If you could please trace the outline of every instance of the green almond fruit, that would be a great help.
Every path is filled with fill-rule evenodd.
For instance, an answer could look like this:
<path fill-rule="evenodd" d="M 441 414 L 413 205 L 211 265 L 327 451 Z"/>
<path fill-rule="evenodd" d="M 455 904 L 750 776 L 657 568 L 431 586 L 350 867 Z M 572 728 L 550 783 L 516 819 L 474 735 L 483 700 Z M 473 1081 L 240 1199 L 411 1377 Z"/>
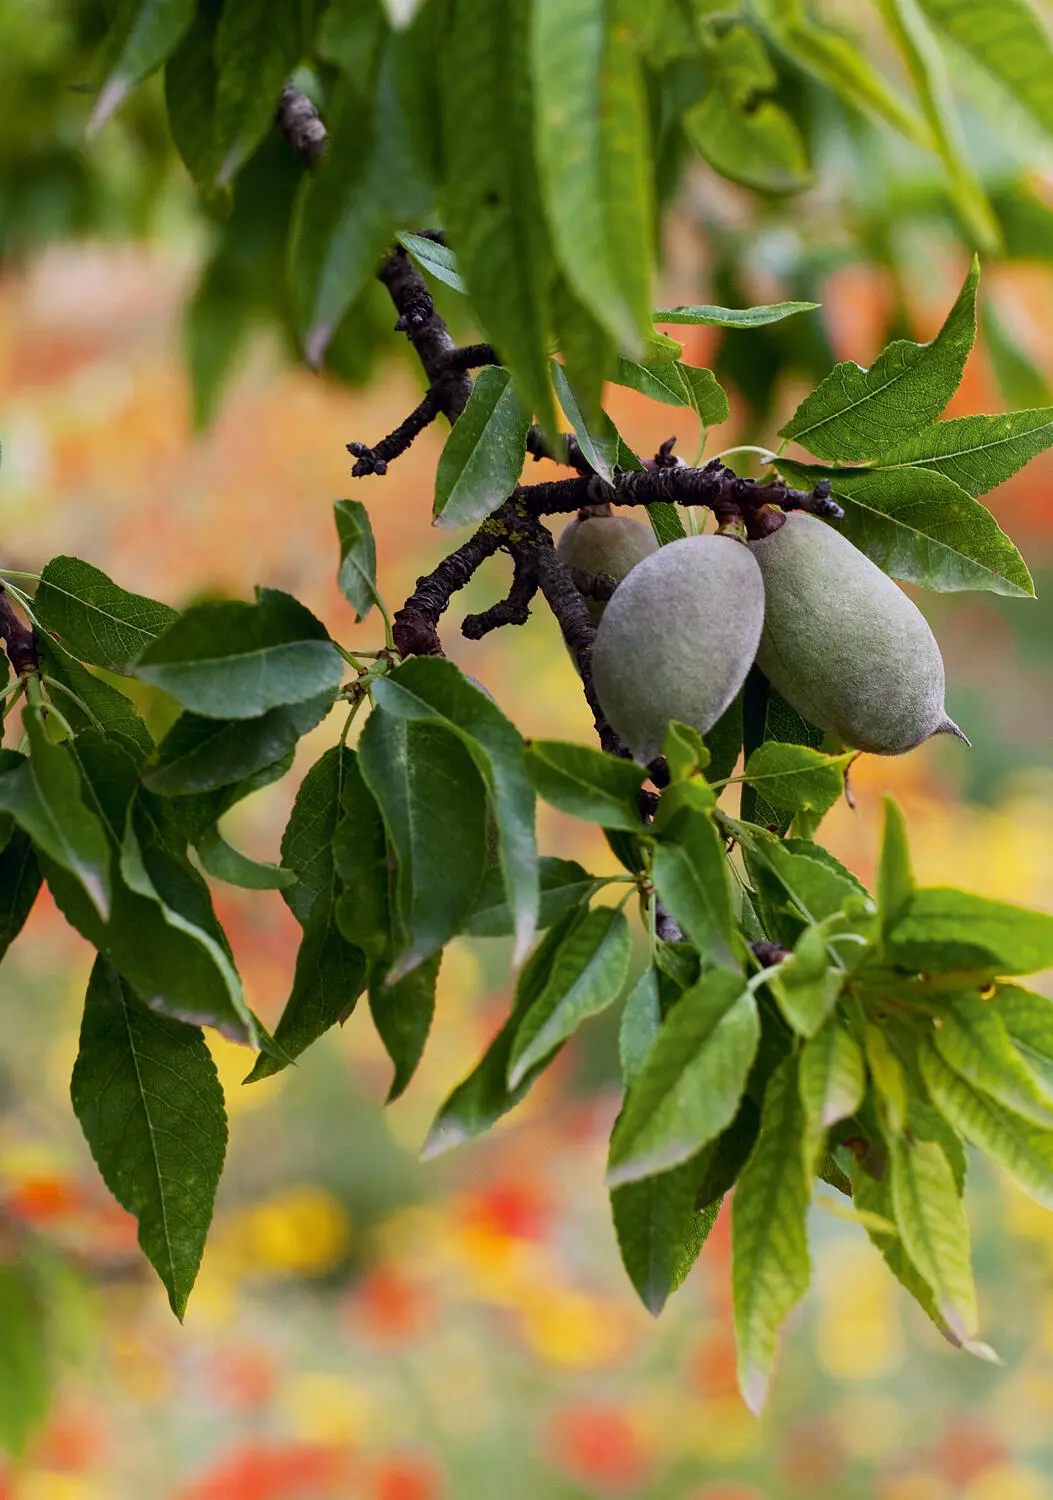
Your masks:
<path fill-rule="evenodd" d="M 627 743 L 637 761 L 646 764 L 659 755 L 670 721 L 676 719 L 703 734 L 719 719 L 739 691 L 756 653 L 764 618 L 764 590 L 761 572 L 748 547 L 730 536 L 712 535 L 683 538 L 664 546 L 637 564 L 619 585 L 600 620 L 592 653 L 593 684 L 601 707 L 618 735 Z"/>
<path fill-rule="evenodd" d="M 558 540 L 557 551 L 570 568 L 585 575 L 610 577 L 619 583 L 640 562 L 658 549 L 658 543 L 651 527 L 627 516 L 588 516 L 575 518 L 565 527 Z M 601 619 L 605 606 L 602 601 L 589 598 L 586 604 L 595 623 Z"/>
<path fill-rule="evenodd" d="M 903 754 L 935 734 L 948 733 L 965 738 L 944 710 L 945 674 L 940 650 L 924 615 L 887 575 L 835 529 L 810 514 L 793 512 L 775 533 L 749 546 L 763 573 L 767 615 L 756 661 L 780 695 L 811 723 L 838 736 L 849 747 L 884 755 Z"/>

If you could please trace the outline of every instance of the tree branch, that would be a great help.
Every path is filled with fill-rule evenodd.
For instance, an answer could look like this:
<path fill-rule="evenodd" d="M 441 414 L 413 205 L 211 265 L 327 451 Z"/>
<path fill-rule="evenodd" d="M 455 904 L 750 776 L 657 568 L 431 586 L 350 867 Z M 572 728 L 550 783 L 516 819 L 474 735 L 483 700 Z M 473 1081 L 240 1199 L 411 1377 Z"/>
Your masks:
<path fill-rule="evenodd" d="M 430 387 L 416 409 L 390 434 L 373 447 L 356 442 L 348 442 L 345 447 L 357 460 L 352 470 L 352 477 L 359 478 L 373 474 L 386 475 L 388 462 L 405 452 L 420 433 L 438 417 L 440 409 L 439 400 L 434 387 Z"/>

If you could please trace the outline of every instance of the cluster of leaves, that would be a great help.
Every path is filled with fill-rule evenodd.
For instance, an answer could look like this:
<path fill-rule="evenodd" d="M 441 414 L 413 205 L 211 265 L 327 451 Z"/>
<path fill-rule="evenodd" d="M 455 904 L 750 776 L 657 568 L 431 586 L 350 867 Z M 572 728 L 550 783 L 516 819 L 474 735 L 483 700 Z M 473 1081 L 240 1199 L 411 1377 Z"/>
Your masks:
<path fill-rule="evenodd" d="M 121 588 L 90 564 L 62 556 L 45 566 L 32 599 L 9 586 L 33 621 L 41 666 L 7 685 L 9 708 L 24 694 L 24 742 L 0 761 L 0 939 L 17 936 L 43 878 L 68 921 L 97 949 L 72 1085 L 74 1105 L 106 1183 L 139 1220 L 140 1240 L 181 1316 L 199 1264 L 227 1139 L 222 1093 L 200 1027 L 212 1026 L 258 1050 L 252 1081 L 283 1069 L 365 997 L 403 1091 L 427 1042 L 443 948 L 456 935 L 511 936 L 521 972 L 508 1022 L 437 1115 L 430 1153 L 477 1135 L 515 1105 L 585 1020 L 621 998 L 634 957 L 626 904 L 639 903 L 648 953 L 623 1009 L 624 1106 L 611 1138 L 609 1185 L 624 1262 L 645 1303 L 657 1312 L 691 1264 L 733 1184 L 734 1283 L 743 1390 L 756 1407 L 768 1387 L 778 1326 L 808 1285 L 806 1211 L 817 1179 L 845 1193 L 892 1268 L 952 1340 L 979 1353 L 961 1192 L 966 1138 L 983 1147 L 1044 1202 L 1053 1200 L 1051 1002 L 1002 982 L 1053 963 L 1053 918 L 953 892 L 914 889 L 899 814 L 890 811 L 876 899 L 814 839 L 821 818 L 842 792 L 845 762 L 756 675 L 707 740 L 674 723 L 664 747 L 671 781 L 656 803 L 641 767 L 584 746 L 526 742 L 493 700 L 439 656 L 401 660 L 390 644 L 352 655 L 293 597 L 264 587 L 253 602 L 204 602 L 181 613 Z M 312 358 L 363 325 L 363 299 L 394 232 L 439 209 L 453 248 L 402 231 L 402 246 L 464 303 L 498 351 L 454 424 L 437 473 L 435 515 L 446 526 L 483 521 L 517 489 L 533 419 L 554 447 L 561 406 L 602 495 L 640 464 L 601 409 L 608 378 L 716 423 L 728 414 L 725 390 L 655 323 L 770 330 L 808 302 L 749 309 L 650 307 L 655 214 L 688 142 L 720 171 L 771 192 L 799 186 L 808 172 L 792 102 L 774 94 L 783 58 L 943 155 L 978 240 L 992 228 L 958 146 L 929 19 L 1007 78 L 1046 45 L 1019 0 L 988 47 L 987 6 L 898 0 L 883 7 L 915 80 L 919 104 L 899 98 L 841 34 L 813 24 L 802 5 L 737 7 L 698 0 L 461 0 L 399 6 L 335 0 L 329 6 L 120 0 L 104 50 L 95 124 L 162 63 L 172 137 L 210 201 L 234 194 L 231 233 L 248 202 L 267 233 L 221 244 L 195 307 L 234 284 L 280 284 L 290 220 L 291 316 Z M 781 433 L 826 466 L 778 458 L 786 479 L 831 482 L 852 540 L 892 576 L 937 588 L 1032 593 L 1027 567 L 979 499 L 1053 441 L 1053 408 L 941 421 L 976 335 L 976 267 L 935 340 L 891 342 L 869 370 L 839 364 L 800 405 Z M 288 1002 L 272 1037 L 249 1010 L 204 877 L 280 891 L 304 930 Z M 296 742 L 341 703 L 345 733 L 303 778 L 275 866 L 251 861 L 224 840 L 218 824 L 232 804 L 288 771 Z M 331 146 L 315 176 L 276 140 L 286 198 L 272 192 L 267 140 L 284 78 L 304 60 L 325 107 Z M 573 862 L 538 857 L 535 796 L 603 828 L 625 874 L 597 878 Z M 371 529 L 361 503 L 337 503 L 341 587 L 361 619 L 379 603 Z M 167 693 L 181 713 L 157 745 L 120 678 Z M 209 329 L 211 370 L 229 358 L 241 330 L 240 311 Z M 660 542 L 685 533 L 675 505 L 648 507 Z M 717 804 L 729 781 L 743 785 L 739 819 Z M 371 706 L 355 748 L 346 743 L 353 714 Z"/>
<path fill-rule="evenodd" d="M 1025 0 L 882 0 L 858 18 L 859 34 L 816 19 L 805 0 L 745 5 L 733 0 L 581 0 L 336 0 L 275 8 L 269 0 L 121 0 L 95 67 L 94 128 L 140 96 L 134 86 L 161 68 L 170 135 L 216 224 L 216 244 L 189 309 L 187 330 L 198 420 L 207 422 L 245 335 L 261 317 L 280 320 L 294 345 L 345 378 L 364 378 L 386 333 L 372 274 L 396 229 L 438 219 L 459 248 L 461 278 L 479 324 L 501 351 L 525 402 L 554 430 L 547 354 L 558 343 L 585 414 L 594 416 L 604 376 L 612 375 L 620 351 L 638 359 L 653 351 L 648 298 L 657 213 L 669 202 L 692 159 L 755 191 L 777 216 L 779 198 L 811 187 L 830 128 L 854 151 L 853 180 L 904 174 L 904 161 L 936 162 L 944 175 L 936 189 L 966 244 L 990 252 L 1024 253 L 1014 226 L 1029 213 L 1049 220 L 1033 196 L 1018 190 L 1011 156 L 992 187 L 966 155 L 950 79 L 967 59 L 968 95 L 1001 122 L 1008 93 L 1037 133 L 1053 127 L 1044 85 L 1053 45 Z M 292 73 L 318 103 L 330 130 L 329 150 L 317 171 L 309 173 L 281 139 L 273 120 L 282 85 Z M 804 360 L 813 371 L 829 350 L 818 326 L 796 357 L 776 334 L 751 370 L 728 345 L 725 373 L 760 406 L 779 366 Z M 888 259 L 887 206 L 851 204 L 844 238 L 867 256 Z M 735 245 L 716 269 L 734 295 L 742 247 Z M 795 279 L 814 281 L 817 264 L 805 256 Z M 1007 337 L 992 313 L 991 339 L 1002 348 Z"/>

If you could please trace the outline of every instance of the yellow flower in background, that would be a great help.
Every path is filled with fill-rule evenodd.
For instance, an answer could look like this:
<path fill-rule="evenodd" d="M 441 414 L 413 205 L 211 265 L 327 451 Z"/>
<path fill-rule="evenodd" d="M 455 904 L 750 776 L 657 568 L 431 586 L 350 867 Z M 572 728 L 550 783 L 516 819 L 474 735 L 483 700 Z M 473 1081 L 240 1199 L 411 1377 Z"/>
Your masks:
<path fill-rule="evenodd" d="M 962 1500 L 1049 1500 L 1051 1490 L 1049 1482 L 1036 1471 L 1028 1467 L 1005 1464 L 985 1470 L 970 1481 L 965 1488 Z"/>
<path fill-rule="evenodd" d="M 350 1219 L 341 1204 L 321 1187 L 305 1184 L 290 1187 L 229 1215 L 218 1225 L 216 1251 L 220 1258 L 239 1265 L 243 1276 L 274 1275 L 322 1275 L 332 1270 L 345 1257 L 351 1238 Z"/>
<path fill-rule="evenodd" d="M 838 1440 L 845 1453 L 851 1458 L 868 1461 L 894 1456 L 903 1446 L 908 1414 L 904 1404 L 890 1396 L 860 1393 L 850 1394 L 832 1409 L 831 1417 L 836 1426 Z"/>
<path fill-rule="evenodd" d="M 539 1289 L 534 1298 L 528 1298 L 520 1313 L 520 1327 L 529 1346 L 549 1363 L 568 1368 L 587 1368 L 608 1364 L 625 1351 L 625 1329 L 617 1304 L 604 1302 L 586 1293 L 568 1288 L 553 1287 L 549 1290 Z"/>
<path fill-rule="evenodd" d="M 823 1257 L 823 1265 L 817 1280 L 820 1294 L 818 1344 L 819 1359 L 829 1374 L 841 1379 L 869 1379 L 892 1373 L 901 1366 L 904 1356 L 904 1338 L 897 1304 L 898 1288 L 880 1257 L 869 1245 L 838 1238 Z"/>
<path fill-rule="evenodd" d="M 45 1470 L 39 1470 L 28 1474 L 20 1481 L 16 1492 L 18 1500 L 106 1500 L 106 1492 L 102 1485 L 89 1477 Z"/>
<path fill-rule="evenodd" d="M 367 1437 L 375 1437 L 379 1426 L 376 1401 L 364 1383 L 340 1375 L 324 1372 L 305 1372 L 292 1375 L 283 1388 L 281 1406 L 294 1436 L 304 1440 L 336 1446 L 356 1443 Z"/>

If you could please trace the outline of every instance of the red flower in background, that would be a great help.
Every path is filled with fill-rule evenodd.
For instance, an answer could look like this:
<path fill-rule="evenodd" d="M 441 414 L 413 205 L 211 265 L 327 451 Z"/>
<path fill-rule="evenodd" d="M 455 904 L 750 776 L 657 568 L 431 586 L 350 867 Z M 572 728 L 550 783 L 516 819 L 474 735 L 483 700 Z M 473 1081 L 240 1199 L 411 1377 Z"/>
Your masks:
<path fill-rule="evenodd" d="M 626 1492 L 641 1486 L 648 1474 L 650 1462 L 633 1424 L 625 1409 L 612 1404 L 580 1403 L 564 1408 L 551 1419 L 545 1438 L 545 1450 L 553 1462 L 590 1493 Z"/>
<path fill-rule="evenodd" d="M 343 1495 L 354 1474 L 354 1467 L 349 1450 L 319 1444 L 299 1443 L 262 1444 L 254 1443 L 230 1451 L 195 1481 L 175 1492 L 174 1500 L 317 1500 L 324 1495 Z"/>
<path fill-rule="evenodd" d="M 435 1461 L 427 1455 L 417 1454 L 391 1457 L 383 1461 L 376 1470 L 367 1492 L 371 1500 L 439 1500 L 445 1491 L 444 1475 Z"/>

